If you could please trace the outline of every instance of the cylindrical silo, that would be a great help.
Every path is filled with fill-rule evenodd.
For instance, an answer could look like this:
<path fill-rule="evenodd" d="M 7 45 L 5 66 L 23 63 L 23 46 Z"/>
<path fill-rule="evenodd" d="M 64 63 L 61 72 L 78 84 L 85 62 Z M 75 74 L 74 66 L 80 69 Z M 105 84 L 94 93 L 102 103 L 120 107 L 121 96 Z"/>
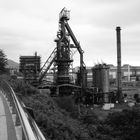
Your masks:
<path fill-rule="evenodd" d="M 109 67 L 105 64 L 97 64 L 99 65 L 95 65 L 93 68 L 93 86 L 98 89 L 99 94 L 100 93 L 103 93 L 104 101 L 104 102 L 108 102 L 108 98 L 109 86 Z"/>

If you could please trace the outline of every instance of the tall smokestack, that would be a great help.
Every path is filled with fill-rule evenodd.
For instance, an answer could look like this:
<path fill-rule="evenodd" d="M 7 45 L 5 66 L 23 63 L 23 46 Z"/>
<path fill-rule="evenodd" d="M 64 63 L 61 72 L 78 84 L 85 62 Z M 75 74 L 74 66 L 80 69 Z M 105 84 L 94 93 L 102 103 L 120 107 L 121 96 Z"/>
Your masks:
<path fill-rule="evenodd" d="M 121 69 L 121 31 L 120 33 L 121 29 L 120 27 L 116 27 L 117 42 L 117 99 L 120 103 L 122 100 L 122 84 Z"/>

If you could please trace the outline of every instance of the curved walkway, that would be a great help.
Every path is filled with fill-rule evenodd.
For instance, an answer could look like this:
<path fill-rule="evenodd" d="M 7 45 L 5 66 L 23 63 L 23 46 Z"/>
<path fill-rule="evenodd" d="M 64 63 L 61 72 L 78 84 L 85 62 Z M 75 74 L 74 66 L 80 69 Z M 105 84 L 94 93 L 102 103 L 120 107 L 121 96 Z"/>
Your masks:
<path fill-rule="evenodd" d="M 16 135 L 14 124 L 12 118 L 12 114 L 10 112 L 7 102 L 4 97 L 1 90 L 0 91 L 0 140 L 17 140 Z"/>

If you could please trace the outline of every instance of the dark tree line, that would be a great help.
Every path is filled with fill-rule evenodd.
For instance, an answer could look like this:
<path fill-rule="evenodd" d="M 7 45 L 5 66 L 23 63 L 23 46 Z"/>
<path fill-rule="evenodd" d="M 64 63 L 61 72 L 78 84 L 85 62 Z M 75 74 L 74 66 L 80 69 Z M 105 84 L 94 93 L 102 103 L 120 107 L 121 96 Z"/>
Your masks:
<path fill-rule="evenodd" d="M 0 51 L 0 74 L 2 74 L 6 72 L 7 59 L 5 54 L 1 48 Z"/>

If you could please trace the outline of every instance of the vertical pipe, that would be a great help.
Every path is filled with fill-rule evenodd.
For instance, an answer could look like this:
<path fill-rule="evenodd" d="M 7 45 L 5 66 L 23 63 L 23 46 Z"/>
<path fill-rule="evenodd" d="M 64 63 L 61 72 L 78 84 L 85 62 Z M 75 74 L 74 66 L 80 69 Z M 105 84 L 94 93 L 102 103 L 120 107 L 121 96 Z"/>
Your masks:
<path fill-rule="evenodd" d="M 121 69 L 121 31 L 120 33 L 121 29 L 120 27 L 116 27 L 117 42 L 117 99 L 119 102 L 119 104 L 122 100 L 122 84 Z"/>
<path fill-rule="evenodd" d="M 128 82 L 130 82 L 130 65 L 128 65 Z"/>

